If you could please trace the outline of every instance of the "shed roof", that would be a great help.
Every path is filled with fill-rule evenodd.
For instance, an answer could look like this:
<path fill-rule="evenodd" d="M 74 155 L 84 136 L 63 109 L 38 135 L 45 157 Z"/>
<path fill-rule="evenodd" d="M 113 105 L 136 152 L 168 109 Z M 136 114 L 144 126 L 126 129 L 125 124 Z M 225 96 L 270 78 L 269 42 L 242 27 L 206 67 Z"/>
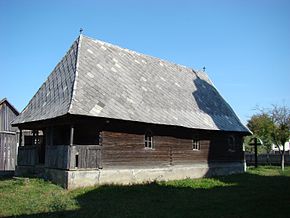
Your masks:
<path fill-rule="evenodd" d="M 219 93 L 209 79 L 205 72 L 198 72 L 193 69 L 129 50 L 121 47 L 80 35 L 63 58 L 18 117 L 13 121 L 15 125 L 54 118 L 67 114 L 84 115 L 88 116 L 109 118 L 157 124 L 171 125 L 197 129 L 249 132 L 247 128 L 242 124 L 232 109 Z"/>
<path fill-rule="evenodd" d="M 5 103 L 7 104 L 5 105 L 8 105 L 15 115 L 19 115 L 19 113 L 17 109 L 6 99 L 8 98 L 2 98 L 4 99 L 0 100 L 0 106 Z"/>

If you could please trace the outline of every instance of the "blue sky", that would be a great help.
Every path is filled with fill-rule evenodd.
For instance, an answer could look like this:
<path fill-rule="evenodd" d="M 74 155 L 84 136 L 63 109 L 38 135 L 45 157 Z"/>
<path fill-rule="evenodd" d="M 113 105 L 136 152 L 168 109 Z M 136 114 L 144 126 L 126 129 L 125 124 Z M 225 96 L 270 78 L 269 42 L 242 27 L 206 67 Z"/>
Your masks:
<path fill-rule="evenodd" d="M 52 0 L 48 1 L 30 0 L 23 1 L 9 0 L 0 0 L 0 99 L 6 97 L 19 111 L 23 109 L 79 34 L 80 26 L 84 29 L 85 35 L 140 52 L 200 70 L 204 65 L 211 79 L 222 95 L 233 108 L 241 119 L 245 123 L 255 111 L 253 109 L 257 106 L 268 108 L 273 104 L 290 105 L 290 1 L 284 0 L 206 0 L 200 1 L 190 0 L 146 0 L 142 1 L 130 0 L 108 0 L 104 1 L 76 0 Z"/>

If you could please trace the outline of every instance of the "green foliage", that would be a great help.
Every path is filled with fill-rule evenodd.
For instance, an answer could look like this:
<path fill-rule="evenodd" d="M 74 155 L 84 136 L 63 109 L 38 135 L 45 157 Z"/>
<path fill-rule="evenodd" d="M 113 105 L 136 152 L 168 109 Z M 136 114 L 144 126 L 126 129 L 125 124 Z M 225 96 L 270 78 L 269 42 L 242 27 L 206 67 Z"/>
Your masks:
<path fill-rule="evenodd" d="M 268 154 L 271 150 L 272 143 L 273 144 L 277 145 L 279 148 L 284 146 L 285 142 L 289 141 L 290 133 L 290 109 L 285 106 L 280 106 L 274 105 L 270 110 L 260 109 L 258 113 L 252 116 L 247 125 L 249 129 L 253 132 L 254 136 L 260 138 L 263 142 L 264 148 L 262 147 L 259 148 L 260 150 L 265 149 Z M 247 146 L 246 150 L 251 150 L 251 148 Z M 249 139 L 246 140 L 249 141 Z"/>
<path fill-rule="evenodd" d="M 275 106 L 273 106 L 273 109 L 269 111 L 269 113 L 271 117 L 274 124 L 274 129 L 271 136 L 272 136 L 273 140 L 277 146 L 282 146 L 283 148 L 284 151 L 284 145 L 289 139 L 290 135 L 290 109 L 285 106 L 281 107 Z"/>
<path fill-rule="evenodd" d="M 272 132 L 273 132 L 275 127 L 274 124 L 274 123 L 269 115 L 265 113 L 260 113 L 262 114 L 257 114 L 252 116 L 247 125 L 249 129 L 253 132 L 254 136 L 259 138 L 262 140 L 264 148 L 264 149 L 261 147 L 261 145 L 259 149 L 260 151 L 265 149 L 267 153 L 268 153 L 271 151 L 272 143 L 273 145 Z"/>
<path fill-rule="evenodd" d="M 214 178 L 192 179 L 188 179 L 165 182 L 159 182 L 137 185 L 125 186 L 109 185 L 79 189 L 68 191 L 50 183 L 40 179 L 12 179 L 0 180 L 0 217 L 4 216 L 29 217 L 287 217 L 288 213 L 288 206 L 290 191 L 290 166 L 283 172 L 276 167 L 259 167 L 258 169 L 250 168 L 247 173 L 238 175 L 224 176 Z M 268 204 L 274 200 L 276 204 Z"/>

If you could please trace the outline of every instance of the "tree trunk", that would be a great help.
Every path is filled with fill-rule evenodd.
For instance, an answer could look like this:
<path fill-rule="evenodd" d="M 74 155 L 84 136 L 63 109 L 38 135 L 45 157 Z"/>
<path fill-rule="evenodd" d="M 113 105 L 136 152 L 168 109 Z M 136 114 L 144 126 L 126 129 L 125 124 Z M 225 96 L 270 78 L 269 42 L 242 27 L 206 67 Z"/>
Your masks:
<path fill-rule="evenodd" d="M 269 152 L 267 150 L 267 164 L 270 165 L 271 165 L 270 161 Z"/>
<path fill-rule="evenodd" d="M 281 168 L 283 172 L 284 170 L 285 157 L 284 152 L 282 152 L 281 159 Z"/>
<path fill-rule="evenodd" d="M 285 159 L 285 142 L 283 145 L 283 149 L 281 155 L 281 167 L 282 171 L 284 171 Z"/>

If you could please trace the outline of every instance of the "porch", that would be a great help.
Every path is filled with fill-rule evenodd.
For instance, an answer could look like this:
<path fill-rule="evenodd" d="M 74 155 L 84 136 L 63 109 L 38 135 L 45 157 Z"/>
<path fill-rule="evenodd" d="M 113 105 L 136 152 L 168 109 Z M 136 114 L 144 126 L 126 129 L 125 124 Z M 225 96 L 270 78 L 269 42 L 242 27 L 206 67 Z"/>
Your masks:
<path fill-rule="evenodd" d="M 18 172 L 15 174 L 22 175 L 20 171 L 25 172 L 26 170 L 28 174 L 40 174 L 45 171 L 45 169 L 72 170 L 79 170 L 98 169 L 102 168 L 101 159 L 102 145 L 101 147 L 100 135 L 99 131 L 92 127 L 86 127 L 79 125 L 61 125 L 57 126 L 52 126 L 39 129 L 33 129 L 30 135 L 22 135 L 23 131 L 27 131 L 27 129 L 20 129 L 19 143 L 17 168 Z"/>
<path fill-rule="evenodd" d="M 22 146 L 18 148 L 18 166 L 43 166 L 46 168 L 59 169 L 68 170 L 89 169 L 87 168 L 93 169 L 97 169 L 102 168 L 101 161 L 101 145 L 59 145 L 55 146 L 47 146 L 45 149 L 45 161 L 42 165 L 39 160 L 39 146 Z"/>

